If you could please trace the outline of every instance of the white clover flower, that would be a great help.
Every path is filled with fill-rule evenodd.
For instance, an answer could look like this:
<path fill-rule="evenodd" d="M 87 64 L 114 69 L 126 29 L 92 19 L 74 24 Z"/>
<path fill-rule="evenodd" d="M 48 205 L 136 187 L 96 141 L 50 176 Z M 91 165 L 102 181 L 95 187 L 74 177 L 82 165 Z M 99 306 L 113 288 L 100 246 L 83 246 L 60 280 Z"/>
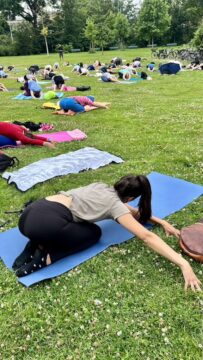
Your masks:
<path fill-rule="evenodd" d="M 94 302 L 95 305 L 97 306 L 101 306 L 102 304 L 102 303 L 99 299 L 95 299 Z"/>
<path fill-rule="evenodd" d="M 166 336 L 164 339 L 165 344 L 169 344 L 170 342 L 168 338 Z"/>

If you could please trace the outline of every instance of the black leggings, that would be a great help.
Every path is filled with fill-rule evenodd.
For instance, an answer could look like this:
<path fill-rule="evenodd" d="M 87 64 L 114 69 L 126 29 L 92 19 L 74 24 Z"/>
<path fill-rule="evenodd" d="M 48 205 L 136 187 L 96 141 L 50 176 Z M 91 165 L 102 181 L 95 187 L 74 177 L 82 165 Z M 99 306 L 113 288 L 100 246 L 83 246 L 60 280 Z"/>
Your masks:
<path fill-rule="evenodd" d="M 36 248 L 40 245 L 50 254 L 51 261 L 54 262 L 66 256 L 85 249 L 98 242 L 101 236 L 101 228 L 95 224 L 84 221 L 82 222 L 74 222 L 71 211 L 65 206 L 57 202 L 49 201 L 45 199 L 41 199 L 30 204 L 23 212 L 19 220 L 19 229 L 23 235 L 29 238 L 29 239 Z"/>

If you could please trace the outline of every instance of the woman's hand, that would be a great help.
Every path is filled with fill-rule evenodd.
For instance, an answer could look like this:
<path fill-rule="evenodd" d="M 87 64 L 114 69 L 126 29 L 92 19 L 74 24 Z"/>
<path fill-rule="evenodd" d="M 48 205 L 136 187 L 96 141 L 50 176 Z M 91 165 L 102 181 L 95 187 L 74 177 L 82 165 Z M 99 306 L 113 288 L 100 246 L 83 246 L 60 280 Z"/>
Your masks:
<path fill-rule="evenodd" d="M 53 142 L 44 142 L 43 145 L 44 146 L 48 147 L 52 149 L 55 149 L 55 143 Z"/>
<path fill-rule="evenodd" d="M 185 282 L 185 290 L 187 290 L 189 286 L 192 290 L 193 291 L 201 291 L 201 287 L 200 286 L 201 282 L 197 277 L 194 272 L 189 263 L 186 261 L 183 266 L 180 267 L 182 271 Z"/>
<path fill-rule="evenodd" d="M 163 221 L 162 225 L 165 232 L 167 236 L 171 236 L 170 235 L 174 236 L 179 239 L 180 237 L 180 230 L 177 229 L 173 226 L 167 222 L 165 221 Z"/>

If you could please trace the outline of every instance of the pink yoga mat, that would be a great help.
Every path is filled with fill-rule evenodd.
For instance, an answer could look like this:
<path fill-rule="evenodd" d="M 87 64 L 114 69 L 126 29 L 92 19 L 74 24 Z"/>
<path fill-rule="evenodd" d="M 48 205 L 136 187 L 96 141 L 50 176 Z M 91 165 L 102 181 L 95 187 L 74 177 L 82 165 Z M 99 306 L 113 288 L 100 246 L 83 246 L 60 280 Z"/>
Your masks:
<path fill-rule="evenodd" d="M 72 131 L 64 131 L 53 133 L 47 134 L 49 133 L 44 134 L 44 133 L 41 135 L 49 140 L 54 141 L 59 143 L 62 142 L 69 142 L 77 140 L 82 140 L 86 138 L 87 138 L 86 134 L 79 130 L 80 129 L 76 129 Z"/>

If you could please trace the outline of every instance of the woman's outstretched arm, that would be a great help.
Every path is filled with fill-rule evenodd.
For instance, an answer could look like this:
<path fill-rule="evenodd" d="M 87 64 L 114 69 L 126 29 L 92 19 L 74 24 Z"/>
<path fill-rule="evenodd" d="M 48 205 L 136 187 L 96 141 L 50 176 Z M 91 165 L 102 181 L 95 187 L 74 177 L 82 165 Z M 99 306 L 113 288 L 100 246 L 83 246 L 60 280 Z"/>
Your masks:
<path fill-rule="evenodd" d="M 168 222 L 167 221 L 154 216 L 151 216 L 149 220 L 149 222 L 156 225 L 160 225 L 162 226 L 164 230 L 167 235 L 172 235 L 179 239 L 180 235 L 180 230 L 177 229 Z M 139 212 L 138 208 L 135 208 L 127 204 L 125 204 L 127 207 L 131 212 L 131 213 L 135 219 L 139 220 Z"/>
<path fill-rule="evenodd" d="M 201 291 L 200 284 L 201 283 L 194 273 L 190 265 L 181 255 L 176 252 L 160 238 L 160 237 L 144 228 L 139 222 L 135 220 L 131 214 L 126 214 L 119 217 L 117 221 L 128 230 L 139 238 L 144 241 L 145 244 L 159 254 L 166 258 L 170 261 L 179 266 L 183 274 L 185 281 L 185 291 L 189 286 L 194 291 L 199 290 L 197 291 Z"/>

